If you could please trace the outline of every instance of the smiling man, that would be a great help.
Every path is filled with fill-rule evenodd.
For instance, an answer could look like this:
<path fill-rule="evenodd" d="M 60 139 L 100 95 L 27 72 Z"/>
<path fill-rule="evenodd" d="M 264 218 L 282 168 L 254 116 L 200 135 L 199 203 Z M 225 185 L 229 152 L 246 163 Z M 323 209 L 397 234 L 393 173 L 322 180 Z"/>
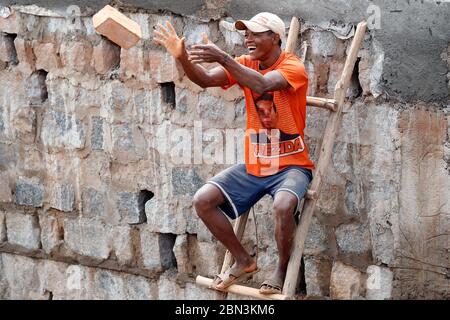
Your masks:
<path fill-rule="evenodd" d="M 296 56 L 282 50 L 281 46 L 285 39 L 285 24 L 279 17 L 271 13 L 264 12 L 258 14 L 249 20 L 240 20 L 235 23 L 236 29 L 245 31 L 245 44 L 248 49 L 248 54 L 235 59 L 212 43 L 192 46 L 192 50 L 186 51 L 185 38 L 179 38 L 171 24 L 159 25 L 155 33 L 154 41 L 163 46 L 180 62 L 190 80 L 202 87 L 210 87 L 219 86 L 226 89 L 237 83 L 244 91 L 246 100 L 247 124 L 245 139 L 245 163 L 232 166 L 211 179 L 195 194 L 193 203 L 198 215 L 212 233 L 231 253 L 235 260 L 233 266 L 215 278 L 212 285 L 218 289 L 223 289 L 238 281 L 251 275 L 258 271 L 256 261 L 248 254 L 234 234 L 233 229 L 227 217 L 234 219 L 246 212 L 267 193 L 274 198 L 273 207 L 275 219 L 275 235 L 278 252 L 278 263 L 272 275 L 261 284 L 260 292 L 264 294 L 281 293 L 294 237 L 295 225 L 295 214 L 312 178 L 313 164 L 304 145 L 304 131 L 306 115 L 306 93 L 308 81 L 304 66 Z M 258 111 L 255 97 L 263 96 L 269 92 L 276 107 L 276 117 L 263 105 L 264 111 Z M 279 139 L 275 142 L 261 141 L 254 137 L 267 130 L 267 126 L 284 134 L 285 140 Z M 208 70 L 199 63 L 218 63 L 221 65 Z"/>

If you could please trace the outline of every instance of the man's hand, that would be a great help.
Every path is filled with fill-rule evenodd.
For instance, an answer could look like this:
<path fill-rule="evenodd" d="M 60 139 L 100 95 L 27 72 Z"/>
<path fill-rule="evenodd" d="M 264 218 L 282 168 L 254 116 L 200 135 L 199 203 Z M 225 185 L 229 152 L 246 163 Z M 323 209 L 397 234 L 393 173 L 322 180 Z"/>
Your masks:
<path fill-rule="evenodd" d="M 166 23 L 166 28 L 162 25 L 158 23 L 158 29 L 154 31 L 154 36 L 153 41 L 158 44 L 165 47 L 168 52 L 177 59 L 181 57 L 185 51 L 185 39 L 184 37 L 180 39 L 177 35 L 175 30 L 171 23 L 168 20 Z"/>
<path fill-rule="evenodd" d="M 192 46 L 192 50 L 189 51 L 189 60 L 193 63 L 208 63 L 217 62 L 221 64 L 225 64 L 228 54 L 223 51 L 213 44 L 209 42 L 208 36 L 203 32 L 202 39 L 203 45 L 196 45 Z"/>

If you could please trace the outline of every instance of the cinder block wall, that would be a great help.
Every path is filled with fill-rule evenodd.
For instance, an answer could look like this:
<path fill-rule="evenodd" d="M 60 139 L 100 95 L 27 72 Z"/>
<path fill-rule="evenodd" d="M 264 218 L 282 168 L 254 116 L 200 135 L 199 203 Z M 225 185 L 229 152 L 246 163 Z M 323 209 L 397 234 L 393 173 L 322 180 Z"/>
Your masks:
<path fill-rule="evenodd" d="M 241 37 L 225 29 L 216 19 L 206 23 L 187 16 L 124 12 L 139 23 L 143 31 L 143 39 L 137 46 L 125 51 L 94 32 L 90 15 L 73 21 L 60 17 L 47 17 L 17 10 L 0 21 L 0 299 L 216 299 L 216 293 L 195 286 L 195 275 L 213 276 L 220 268 L 224 251 L 198 219 L 191 205 L 192 194 L 210 177 L 237 161 L 220 153 L 227 144 L 239 159 L 242 153 L 241 129 L 245 126 L 245 104 L 240 90 L 202 89 L 189 81 L 171 57 L 151 42 L 152 27 L 169 18 L 190 44 L 201 42 L 200 32 L 206 31 L 213 42 L 234 55 L 245 53 Z M 448 106 L 446 101 L 432 103 L 400 101 L 385 94 L 382 73 L 385 58 L 383 49 L 368 30 L 354 74 L 333 154 L 307 240 L 304 259 L 303 293 L 313 296 L 350 299 L 365 298 L 449 298 L 449 233 L 450 229 L 449 130 Z M 310 78 L 309 96 L 332 97 L 351 39 L 344 40 L 321 28 L 306 28 L 302 35 L 309 45 L 305 63 Z M 250 217 L 243 243 L 253 255 L 259 252 L 258 263 L 263 270 L 248 284 L 256 286 L 275 268 L 276 256 L 271 199 L 265 196 L 255 207 L 258 240 L 255 236 L 254 217 Z M 316 158 L 327 117 L 327 111 L 309 108 L 307 133 L 311 154 Z M 203 155 L 193 147 L 203 145 Z M 449 62 L 450 46 L 444 57 Z"/>

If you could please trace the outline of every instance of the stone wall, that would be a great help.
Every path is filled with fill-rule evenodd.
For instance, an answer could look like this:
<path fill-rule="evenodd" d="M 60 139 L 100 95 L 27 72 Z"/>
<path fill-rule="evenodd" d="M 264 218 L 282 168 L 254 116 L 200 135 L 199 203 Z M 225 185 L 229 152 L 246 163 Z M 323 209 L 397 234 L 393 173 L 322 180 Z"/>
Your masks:
<path fill-rule="evenodd" d="M 94 32 L 91 16 L 72 19 L 17 7 L 10 11 L 3 7 L 0 25 L 0 299 L 216 299 L 218 294 L 195 286 L 195 275 L 213 276 L 220 268 L 224 251 L 196 216 L 191 204 L 193 194 L 208 179 L 242 157 L 242 130 L 245 125 L 245 103 L 238 87 L 225 91 L 217 88 L 203 89 L 191 83 L 171 57 L 151 42 L 152 26 L 169 18 L 190 44 L 200 42 L 200 33 L 206 31 L 213 42 L 234 55 L 245 53 L 240 35 L 229 31 L 217 18 L 208 22 L 177 14 L 157 14 L 142 10 L 124 11 L 142 26 L 143 39 L 137 46 L 125 51 Z M 426 103 L 418 101 L 406 102 L 389 96 L 383 83 L 384 50 L 368 29 L 356 67 L 330 165 L 307 239 L 304 258 L 304 285 L 307 295 L 343 299 L 450 298 L 449 240 L 450 228 L 450 122 L 448 100 Z M 331 98 L 352 38 L 342 39 L 329 30 L 317 27 L 303 29 L 302 38 L 310 43 L 305 63 L 310 78 L 309 95 Z M 276 250 L 270 197 L 265 197 L 255 207 L 256 231 L 254 217 L 250 218 L 243 242 L 252 254 L 258 253 L 258 264 L 262 269 L 249 284 L 256 286 L 275 268 Z M 313 157 L 317 156 L 328 113 L 323 110 L 308 108 L 307 140 Z M 450 45 L 445 53 L 437 53 L 450 66 Z"/>

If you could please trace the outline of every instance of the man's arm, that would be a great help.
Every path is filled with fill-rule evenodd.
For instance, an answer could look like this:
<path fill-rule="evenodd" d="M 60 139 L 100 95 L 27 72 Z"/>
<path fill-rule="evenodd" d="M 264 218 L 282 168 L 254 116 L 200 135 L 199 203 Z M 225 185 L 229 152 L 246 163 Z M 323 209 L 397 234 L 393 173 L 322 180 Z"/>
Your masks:
<path fill-rule="evenodd" d="M 192 63 L 217 62 L 227 69 L 234 78 L 242 85 L 249 88 L 258 93 L 261 94 L 268 91 L 274 91 L 288 88 L 291 86 L 287 81 L 281 74 L 281 73 L 275 70 L 263 75 L 258 72 L 257 71 L 242 65 L 233 59 L 226 53 L 213 44 L 209 44 L 205 45 L 195 45 L 190 53 L 190 58 Z"/>
<path fill-rule="evenodd" d="M 180 39 L 177 35 L 175 30 L 168 20 L 166 23 L 167 29 L 159 23 L 158 30 L 153 31 L 155 35 L 154 42 L 165 47 L 168 52 L 175 58 L 179 60 L 186 74 L 191 81 L 204 88 L 207 87 L 224 86 L 228 84 L 228 78 L 222 67 L 216 67 L 209 70 L 200 65 L 190 61 L 188 52 L 186 51 L 185 44 L 185 39 L 184 37 Z"/>

